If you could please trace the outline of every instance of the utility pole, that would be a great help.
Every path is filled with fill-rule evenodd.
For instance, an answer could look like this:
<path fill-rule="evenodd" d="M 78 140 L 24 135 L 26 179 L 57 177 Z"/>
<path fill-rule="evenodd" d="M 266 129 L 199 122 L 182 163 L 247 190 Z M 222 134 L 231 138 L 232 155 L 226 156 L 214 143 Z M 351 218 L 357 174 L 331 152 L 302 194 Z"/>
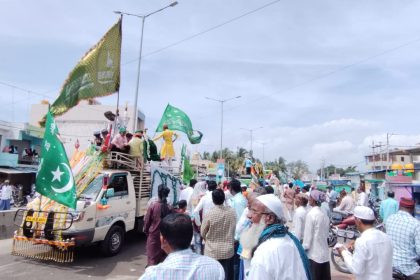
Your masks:
<path fill-rule="evenodd" d="M 321 166 L 321 173 L 320 178 L 322 182 L 323 179 L 324 171 L 325 159 L 322 159 Z"/>
<path fill-rule="evenodd" d="M 375 160 L 376 162 L 375 155 L 375 147 L 374 142 L 372 139 L 372 144 L 371 149 L 372 147 L 373 162 L 372 170 L 375 170 Z"/>
<path fill-rule="evenodd" d="M 133 16 L 141 19 L 142 20 L 140 41 L 139 54 L 137 73 L 136 87 L 135 94 L 134 104 L 133 117 L 133 128 L 132 132 L 134 133 L 137 129 L 137 121 L 138 117 L 137 115 L 138 111 L 137 107 L 138 103 L 139 91 L 140 82 L 141 68 L 142 56 L 144 28 L 146 18 L 152 15 L 160 12 L 168 8 L 176 6 L 179 2 L 175 1 L 160 9 L 154 11 L 150 13 L 143 15 L 128 13 L 120 11 L 114 11 L 114 13 L 122 15 Z"/>
<path fill-rule="evenodd" d="M 220 141 L 220 151 L 219 158 L 222 159 L 223 159 L 223 121 L 224 107 L 224 103 L 231 100 L 241 98 L 241 96 L 237 96 L 230 98 L 221 100 L 208 97 L 205 97 L 206 99 L 218 102 L 221 104 L 221 124 Z"/>

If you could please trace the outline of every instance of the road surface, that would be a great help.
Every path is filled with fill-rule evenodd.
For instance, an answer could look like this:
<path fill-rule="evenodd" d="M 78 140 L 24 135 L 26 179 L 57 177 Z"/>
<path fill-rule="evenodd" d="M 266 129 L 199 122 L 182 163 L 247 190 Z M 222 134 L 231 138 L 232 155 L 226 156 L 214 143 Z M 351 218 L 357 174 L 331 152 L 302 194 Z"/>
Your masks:
<path fill-rule="evenodd" d="M 0 279 L 5 280 L 70 280 L 89 279 L 94 280 L 99 279 L 114 280 L 132 280 L 137 279 L 143 274 L 147 260 L 145 253 L 145 246 L 146 240 L 145 236 L 132 232 L 127 235 L 125 245 L 119 255 L 108 258 L 102 257 L 99 248 L 96 246 L 78 249 L 76 252 L 75 261 L 70 264 L 65 264 L 34 260 L 31 260 L 20 257 L 10 255 L 12 243 L 11 239 L 0 240 Z M 350 280 L 354 278 L 349 275 L 336 272 L 331 263 L 332 275 L 332 279 L 339 280 Z"/>

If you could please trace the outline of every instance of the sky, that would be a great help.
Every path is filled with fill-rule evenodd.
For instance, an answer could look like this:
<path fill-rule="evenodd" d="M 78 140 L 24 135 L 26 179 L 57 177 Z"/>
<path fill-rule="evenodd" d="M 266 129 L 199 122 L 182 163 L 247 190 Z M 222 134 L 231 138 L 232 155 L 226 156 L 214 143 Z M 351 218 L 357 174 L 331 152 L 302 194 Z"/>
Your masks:
<path fill-rule="evenodd" d="M 420 105 L 420 51 L 419 1 L 297 0 L 272 1 L 268 0 L 179 0 L 177 5 L 146 18 L 139 98 L 139 107 L 146 115 L 146 126 L 152 130 L 156 128 L 164 109 L 168 103 L 185 111 L 191 118 L 194 128 L 203 132 L 204 136 L 201 144 L 189 147 L 193 151 L 212 151 L 220 148 L 220 104 L 205 98 L 225 99 L 237 96 L 242 97 L 224 103 L 224 117 L 223 146 L 235 151 L 239 147 L 251 148 L 250 129 L 261 127 L 253 132 L 253 148 L 255 156 L 267 161 L 283 156 L 288 162 L 300 159 L 306 161 L 312 170 L 319 168 L 322 161 L 341 167 L 355 165 L 364 170 L 364 156 L 371 151 L 372 142 L 386 144 L 386 133 L 396 134 L 390 137 L 390 148 L 415 146 L 420 140 L 417 112 Z M 107 0 L 75 1 L 60 1 L 0 0 L 0 120 L 19 122 L 28 121 L 30 105 L 39 103 L 42 98 L 53 102 L 68 74 L 87 50 L 94 45 L 117 20 L 114 10 L 140 14 L 152 12 L 172 2 L 164 0 L 111 1 Z M 120 97 L 122 102 L 134 103 L 141 24 L 140 18 L 124 16 Z M 97 100 L 104 104 L 116 104 L 116 94 Z"/>

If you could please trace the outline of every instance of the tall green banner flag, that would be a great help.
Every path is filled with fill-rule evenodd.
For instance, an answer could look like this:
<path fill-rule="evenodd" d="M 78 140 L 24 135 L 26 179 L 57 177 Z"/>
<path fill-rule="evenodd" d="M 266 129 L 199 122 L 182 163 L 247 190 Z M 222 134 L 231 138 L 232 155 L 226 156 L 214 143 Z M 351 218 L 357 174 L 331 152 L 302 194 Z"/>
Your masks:
<path fill-rule="evenodd" d="M 168 104 L 164 112 L 161 120 L 155 132 L 163 132 L 163 124 L 167 124 L 169 129 L 174 130 L 180 131 L 186 133 L 191 144 L 196 144 L 200 143 L 203 135 L 200 131 L 193 130 L 192 124 L 190 119 L 184 112 L 179 109 Z M 197 135 L 193 135 L 196 133 Z"/>
<path fill-rule="evenodd" d="M 51 106 L 50 111 L 53 116 L 59 116 L 78 104 L 81 100 L 109 95 L 118 91 L 120 84 L 120 69 L 121 47 L 122 29 L 121 31 L 122 20 L 120 19 L 104 36 L 100 41 L 85 54 L 77 65 L 70 73 L 62 88 L 59 96 Z"/>
<path fill-rule="evenodd" d="M 52 114 L 48 111 L 46 118 L 46 124 L 44 137 L 41 149 L 41 157 L 37 175 L 36 178 L 36 191 L 41 194 L 57 202 L 74 209 L 76 208 L 76 189 L 72 173 L 64 147 L 58 137 L 58 130 Z"/>
<path fill-rule="evenodd" d="M 189 184 L 190 180 L 194 178 L 195 176 L 195 174 L 190 164 L 189 160 L 186 155 L 186 148 L 185 144 L 183 144 L 181 154 L 182 159 L 183 163 L 183 169 L 182 174 L 183 182 L 185 185 Z"/>

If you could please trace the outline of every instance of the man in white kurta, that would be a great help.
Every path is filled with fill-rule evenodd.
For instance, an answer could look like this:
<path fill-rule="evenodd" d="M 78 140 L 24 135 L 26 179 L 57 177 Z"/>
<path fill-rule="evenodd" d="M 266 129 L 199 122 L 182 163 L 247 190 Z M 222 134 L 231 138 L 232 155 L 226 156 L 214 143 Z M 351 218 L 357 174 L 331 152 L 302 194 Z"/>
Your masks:
<path fill-rule="evenodd" d="M 357 206 L 354 210 L 354 214 L 357 228 L 362 234 L 356 241 L 354 247 L 354 253 L 352 254 L 345 246 L 338 249 L 344 259 L 346 265 L 352 273 L 356 276 L 356 280 L 392 280 L 392 260 L 393 252 L 392 243 L 389 237 L 384 233 L 374 228 L 373 223 L 375 219 L 374 213 L 369 207 L 363 206 Z"/>
<path fill-rule="evenodd" d="M 197 180 L 193 179 L 191 179 L 189 184 L 186 188 L 181 191 L 180 195 L 179 200 L 185 200 L 187 203 L 187 210 L 190 215 L 193 211 L 193 207 L 191 201 L 191 197 L 194 190 L 194 187 L 197 182 Z"/>
<path fill-rule="evenodd" d="M 312 207 L 306 216 L 303 243 L 303 247 L 307 252 L 308 257 L 311 263 L 312 279 L 315 280 L 326 280 L 331 279 L 330 267 L 329 262 L 330 258 L 328 242 L 329 224 L 329 220 L 326 214 L 321 210 L 320 205 L 325 199 L 325 194 L 318 190 L 313 190 L 310 195 L 309 204 Z"/>
<path fill-rule="evenodd" d="M 307 208 L 308 199 L 306 195 L 301 194 L 295 197 L 295 204 L 297 207 L 296 211 L 295 209 L 295 214 L 293 217 L 293 228 L 292 232 L 301 242 L 303 239 L 305 225 L 305 221 L 308 209 Z"/>
<path fill-rule="evenodd" d="M 293 240 L 287 234 L 282 237 L 271 237 L 259 244 L 252 258 L 249 273 L 245 273 L 246 279 L 257 280 L 304 280 L 308 279 L 302 259 L 297 246 Z M 254 225 L 263 225 L 263 229 L 274 225 L 280 221 L 284 221 L 284 217 L 281 202 L 275 195 L 271 194 L 259 196 L 251 206 L 249 213 L 249 217 Z M 257 240 L 260 235 L 258 233 Z M 241 235 L 241 242 L 243 240 Z"/>

